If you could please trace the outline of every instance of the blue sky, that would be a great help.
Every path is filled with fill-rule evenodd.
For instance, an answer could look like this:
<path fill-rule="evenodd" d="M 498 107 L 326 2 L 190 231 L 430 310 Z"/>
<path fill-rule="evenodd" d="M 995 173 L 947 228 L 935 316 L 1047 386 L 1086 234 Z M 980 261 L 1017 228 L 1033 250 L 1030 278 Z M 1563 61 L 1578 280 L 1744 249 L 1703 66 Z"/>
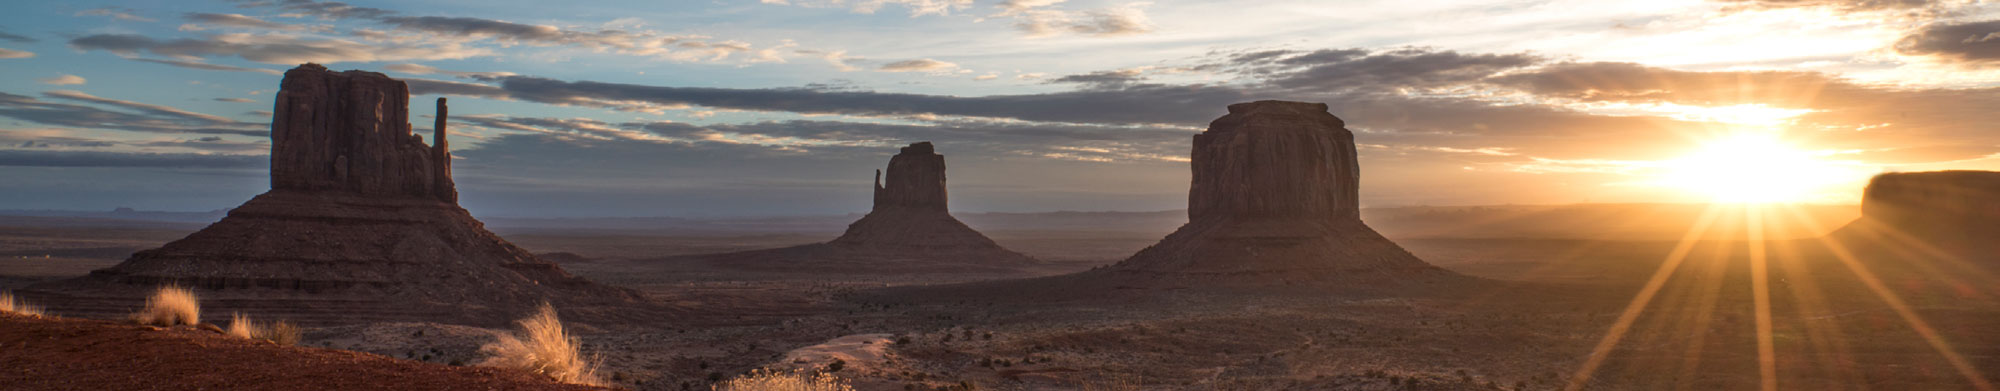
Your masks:
<path fill-rule="evenodd" d="M 866 210 L 869 178 L 901 144 L 933 140 L 947 156 L 956 211 L 1159 210 L 1185 206 L 1188 138 L 1233 102 L 1266 98 L 1329 102 L 1362 143 L 1365 205 L 1700 201 L 1713 194 L 1684 159 L 1749 134 L 1784 165 L 1791 202 L 1855 202 L 1868 175 L 1889 171 L 2000 168 L 2000 134 L 1988 115 L 2000 107 L 2000 5 L 1951 0 L 1487 1 L 1214 1 L 898 0 L 592 1 L 588 2 L 440 1 L 194 1 L 12 2 L 0 9 L 0 209 L 110 209 L 209 210 L 230 207 L 267 188 L 265 135 L 279 72 L 306 61 L 386 73 L 412 83 L 416 128 L 429 128 L 430 98 L 453 97 L 455 166 L 465 206 L 484 216 L 685 216 L 827 214 Z"/>

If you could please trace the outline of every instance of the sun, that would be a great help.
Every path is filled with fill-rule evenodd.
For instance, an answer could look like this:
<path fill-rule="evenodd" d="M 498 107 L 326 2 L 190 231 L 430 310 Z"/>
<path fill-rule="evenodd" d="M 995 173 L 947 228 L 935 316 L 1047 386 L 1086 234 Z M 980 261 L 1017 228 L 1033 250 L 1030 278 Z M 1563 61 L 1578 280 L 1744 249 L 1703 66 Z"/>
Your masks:
<path fill-rule="evenodd" d="M 1751 204 L 1805 202 L 1811 200 L 1829 185 L 1840 183 L 1849 171 L 1839 163 L 1821 159 L 1813 153 L 1798 148 L 1778 138 L 1775 134 L 1746 132 L 1704 141 L 1693 153 L 1665 162 L 1665 182 L 1674 187 L 1707 197 L 1716 203 L 1747 203 Z"/>

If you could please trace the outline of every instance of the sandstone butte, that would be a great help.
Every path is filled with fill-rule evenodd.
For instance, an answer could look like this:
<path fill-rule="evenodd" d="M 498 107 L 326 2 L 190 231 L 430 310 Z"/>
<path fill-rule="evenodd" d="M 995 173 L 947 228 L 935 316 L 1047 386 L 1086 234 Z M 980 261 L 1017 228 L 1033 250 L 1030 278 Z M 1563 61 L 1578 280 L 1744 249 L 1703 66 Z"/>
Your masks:
<path fill-rule="evenodd" d="M 458 204 L 448 145 L 446 101 L 439 98 L 432 145 L 426 145 L 407 122 L 409 89 L 405 83 L 371 71 L 332 72 L 317 64 L 304 64 L 285 73 L 273 112 L 270 190 L 231 210 L 225 218 L 180 240 L 136 253 L 120 264 L 74 279 L 38 284 L 18 292 L 60 315 L 110 317 L 130 312 L 158 285 L 181 285 L 197 289 L 209 318 L 240 311 L 260 317 L 316 324 L 414 320 L 501 326 L 546 301 L 565 307 L 602 304 L 619 305 L 643 302 L 637 292 L 597 284 L 575 276 L 490 232 Z"/>

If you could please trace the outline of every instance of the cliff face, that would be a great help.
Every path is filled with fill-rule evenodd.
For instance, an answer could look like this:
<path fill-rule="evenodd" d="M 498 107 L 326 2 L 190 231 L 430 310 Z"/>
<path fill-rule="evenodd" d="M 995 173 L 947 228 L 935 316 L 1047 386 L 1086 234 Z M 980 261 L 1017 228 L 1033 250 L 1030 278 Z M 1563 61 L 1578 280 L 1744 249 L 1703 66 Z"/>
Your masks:
<path fill-rule="evenodd" d="M 1328 112 L 1326 104 L 1277 101 L 1261 101 L 1229 105 L 1228 114 L 1213 121 L 1207 131 L 1194 136 L 1192 157 L 1193 177 L 1189 198 L 1189 216 L 1191 220 L 1234 217 L 1290 217 L 1358 221 L 1358 182 L 1359 170 L 1353 133 L 1344 128 L 1344 122 Z"/>
<path fill-rule="evenodd" d="M 1978 171 L 1941 171 L 1937 172 L 1897 173 L 1882 174 L 1873 178 L 1865 190 L 1861 218 L 1833 235 L 1850 239 L 1869 239 L 1863 245 L 1911 246 L 1914 241 L 1964 257 L 1985 258 L 2000 258 L 1994 250 L 2000 250 L 2000 172 Z"/>
<path fill-rule="evenodd" d="M 1194 137 L 1192 157 L 1193 178 L 1189 198 L 1189 222 L 1157 244 L 1109 268 L 1112 272 L 1183 275 L 1266 275 L 1276 279 L 1328 280 L 1357 275 L 1392 276 L 1452 274 L 1423 262 L 1363 224 L 1358 217 L 1358 161 L 1352 132 L 1322 104 L 1278 101 L 1262 101 L 1230 105 L 1228 114 L 1214 121 L 1208 130 Z"/>
<path fill-rule="evenodd" d="M 897 209 L 943 212 L 947 211 L 947 196 L 944 157 L 936 153 L 933 144 L 929 142 L 920 142 L 901 148 L 899 153 L 891 158 L 887 171 L 887 185 L 883 183 L 881 172 L 877 173 L 872 211 L 879 212 Z"/>
<path fill-rule="evenodd" d="M 425 145 L 421 136 L 412 133 L 408 118 L 408 85 L 379 73 L 360 71 L 332 72 L 317 64 L 306 64 L 288 71 L 277 95 L 273 127 L 271 182 L 272 189 L 350 193 L 371 196 L 408 196 L 456 203 L 456 191 L 450 175 L 449 154 L 444 141 L 443 99 L 439 101 L 440 115 L 434 146 Z"/>
<path fill-rule="evenodd" d="M 310 63 L 286 73 L 278 98 L 272 136 L 272 189 L 231 210 L 222 220 L 177 241 L 136 253 L 126 261 L 81 278 L 37 285 L 25 291 L 72 315 L 118 315 L 158 285 L 175 284 L 200 289 L 207 307 L 258 314 L 313 324 L 405 320 L 500 325 L 546 300 L 561 305 L 638 303 L 637 293 L 580 279 L 489 232 L 457 203 L 445 140 L 447 115 L 444 99 L 439 99 L 434 146 L 426 146 L 407 124 L 407 89 L 403 83 L 369 71 L 332 72 Z"/>

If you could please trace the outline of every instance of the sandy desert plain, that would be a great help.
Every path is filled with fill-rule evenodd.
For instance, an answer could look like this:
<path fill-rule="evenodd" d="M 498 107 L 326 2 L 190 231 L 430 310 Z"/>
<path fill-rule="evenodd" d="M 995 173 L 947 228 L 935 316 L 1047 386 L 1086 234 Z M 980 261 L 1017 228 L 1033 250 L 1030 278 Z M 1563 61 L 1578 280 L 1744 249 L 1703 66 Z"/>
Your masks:
<path fill-rule="evenodd" d="M 841 273 L 735 270 L 674 257 L 805 244 L 832 237 L 855 216 L 740 219 L 486 219 L 493 231 L 584 278 L 637 290 L 672 309 L 669 315 L 643 321 L 571 323 L 614 387 L 642 390 L 708 389 L 712 383 L 761 368 L 831 371 L 861 389 L 1311 390 L 1750 389 L 1760 383 L 1751 273 L 1752 249 L 1768 252 L 1771 334 L 1777 382 L 1787 389 L 1979 389 L 2000 375 L 2000 305 L 1991 268 L 1920 250 L 1892 250 L 1820 239 L 1860 214 L 1856 206 L 1805 206 L 1767 226 L 1766 241 L 1747 241 L 1746 218 L 1783 211 L 1724 208 L 1701 234 L 1691 235 L 1706 205 L 1600 205 L 1365 208 L 1362 219 L 1427 262 L 1474 278 L 1447 283 L 1381 284 L 1358 289 L 1286 284 L 1225 287 L 1171 286 L 1078 288 L 1057 278 L 925 288 L 952 282 L 1051 276 L 1104 267 L 1154 243 L 1185 220 L 1185 213 L 961 213 L 959 217 L 1003 245 L 1044 261 L 1037 267 L 1001 274 L 914 274 L 872 269 Z M 28 213 L 0 219 L 0 290 L 82 275 L 193 232 L 215 216 L 166 213 Z M 309 326 L 302 344 L 446 365 L 477 362 L 480 346 L 505 330 L 430 323 Z M 1600 344 L 1622 322 L 1630 326 L 1607 352 Z M 1660 286 L 1634 314 L 1630 308 L 1652 281 Z M 1655 278 L 1666 264 L 1678 264 L 1665 279 Z"/>

